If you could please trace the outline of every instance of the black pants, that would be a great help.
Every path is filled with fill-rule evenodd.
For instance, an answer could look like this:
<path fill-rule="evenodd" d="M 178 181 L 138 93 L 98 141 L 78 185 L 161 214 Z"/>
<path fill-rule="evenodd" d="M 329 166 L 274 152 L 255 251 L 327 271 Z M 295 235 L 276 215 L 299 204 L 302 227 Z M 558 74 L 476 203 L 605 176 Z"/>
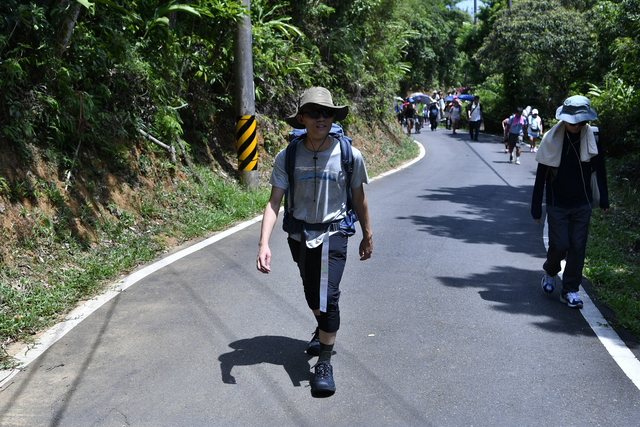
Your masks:
<path fill-rule="evenodd" d="M 322 246 L 329 243 L 328 270 L 327 311 L 320 314 L 319 328 L 324 331 L 330 333 L 338 331 L 340 324 L 340 317 L 339 304 L 340 291 L 339 287 L 343 272 L 346 264 L 348 237 L 339 232 L 327 238 L 321 247 L 310 249 L 305 247 L 301 248 L 304 244 L 291 238 L 287 240 L 294 260 L 298 265 L 303 284 L 306 300 L 310 309 L 317 311 L 320 307 L 321 277 L 322 269 Z"/>
<path fill-rule="evenodd" d="M 549 227 L 549 248 L 547 254 L 547 259 L 543 267 L 548 274 L 554 276 L 561 270 L 561 261 L 566 259 L 566 263 L 563 276 L 563 293 L 570 292 L 578 292 L 581 284 L 591 213 L 590 205 L 584 205 L 573 208 L 562 208 L 554 206 L 547 206 L 547 219 Z"/>
<path fill-rule="evenodd" d="M 469 131 L 471 139 L 476 141 L 478 140 L 479 130 L 481 122 L 482 121 L 469 121 L 468 123 L 469 127 Z"/>
<path fill-rule="evenodd" d="M 432 132 L 433 131 L 436 129 L 437 129 L 438 122 L 437 121 L 437 115 L 435 116 L 429 116 L 430 124 Z"/>

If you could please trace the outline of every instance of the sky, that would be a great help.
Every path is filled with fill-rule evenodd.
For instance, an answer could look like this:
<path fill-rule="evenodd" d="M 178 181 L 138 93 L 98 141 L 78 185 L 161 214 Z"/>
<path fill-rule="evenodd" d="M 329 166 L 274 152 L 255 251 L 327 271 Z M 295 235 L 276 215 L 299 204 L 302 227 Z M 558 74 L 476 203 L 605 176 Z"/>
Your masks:
<path fill-rule="evenodd" d="M 463 10 L 467 10 L 471 16 L 473 16 L 474 0 L 465 0 L 460 2 L 459 1 L 456 5 L 459 9 Z M 478 9 L 482 3 L 481 0 L 478 0 Z"/>

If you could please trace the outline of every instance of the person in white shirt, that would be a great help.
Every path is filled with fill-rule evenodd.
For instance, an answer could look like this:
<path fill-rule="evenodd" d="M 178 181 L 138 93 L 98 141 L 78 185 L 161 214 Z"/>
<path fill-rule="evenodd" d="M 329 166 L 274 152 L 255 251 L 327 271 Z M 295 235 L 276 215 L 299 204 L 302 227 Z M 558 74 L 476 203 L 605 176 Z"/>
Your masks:
<path fill-rule="evenodd" d="M 537 152 L 536 142 L 537 138 L 543 136 L 543 127 L 541 118 L 538 115 L 538 110 L 533 108 L 531 115 L 528 119 L 528 134 L 530 145 L 530 152 Z"/>
<path fill-rule="evenodd" d="M 469 132 L 471 140 L 477 141 L 482 117 L 481 108 L 479 101 L 479 96 L 475 95 L 472 103 L 467 106 L 467 112 L 469 123 Z"/>

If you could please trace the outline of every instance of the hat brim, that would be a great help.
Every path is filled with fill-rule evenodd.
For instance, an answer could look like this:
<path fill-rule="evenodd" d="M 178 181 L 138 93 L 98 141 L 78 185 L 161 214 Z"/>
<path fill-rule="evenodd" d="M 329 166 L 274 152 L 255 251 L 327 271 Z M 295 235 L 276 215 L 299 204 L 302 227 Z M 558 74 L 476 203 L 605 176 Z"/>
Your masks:
<path fill-rule="evenodd" d="M 594 110 L 590 108 L 587 112 L 574 114 L 563 113 L 562 111 L 564 106 L 559 106 L 556 111 L 556 119 L 564 121 L 571 124 L 579 123 L 585 121 L 589 121 L 597 119 L 597 114 Z"/>
<path fill-rule="evenodd" d="M 334 121 L 335 122 L 341 121 L 345 119 L 348 114 L 348 106 L 333 106 L 318 104 L 314 104 L 325 108 L 325 109 L 333 111 L 335 116 Z M 296 129 L 303 129 L 306 127 L 297 120 L 298 111 L 292 116 L 286 118 L 285 121 L 291 126 Z M 301 111 L 304 105 L 300 107 Z"/>

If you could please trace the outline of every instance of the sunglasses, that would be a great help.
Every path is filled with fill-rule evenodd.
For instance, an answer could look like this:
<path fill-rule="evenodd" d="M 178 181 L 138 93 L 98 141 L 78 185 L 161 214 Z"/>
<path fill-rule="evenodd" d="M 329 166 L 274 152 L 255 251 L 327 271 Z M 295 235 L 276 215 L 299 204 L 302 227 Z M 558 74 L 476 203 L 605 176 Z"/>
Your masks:
<path fill-rule="evenodd" d="M 308 115 L 311 119 L 317 119 L 321 117 L 324 118 L 330 118 L 334 116 L 335 114 L 334 112 L 329 110 L 323 109 L 317 109 L 319 110 L 315 110 L 305 111 L 300 114 L 304 115 Z"/>
<path fill-rule="evenodd" d="M 576 126 L 581 127 L 585 126 L 588 122 L 586 121 L 581 121 L 583 122 L 575 123 L 567 123 L 567 125 L 572 126 Z"/>

